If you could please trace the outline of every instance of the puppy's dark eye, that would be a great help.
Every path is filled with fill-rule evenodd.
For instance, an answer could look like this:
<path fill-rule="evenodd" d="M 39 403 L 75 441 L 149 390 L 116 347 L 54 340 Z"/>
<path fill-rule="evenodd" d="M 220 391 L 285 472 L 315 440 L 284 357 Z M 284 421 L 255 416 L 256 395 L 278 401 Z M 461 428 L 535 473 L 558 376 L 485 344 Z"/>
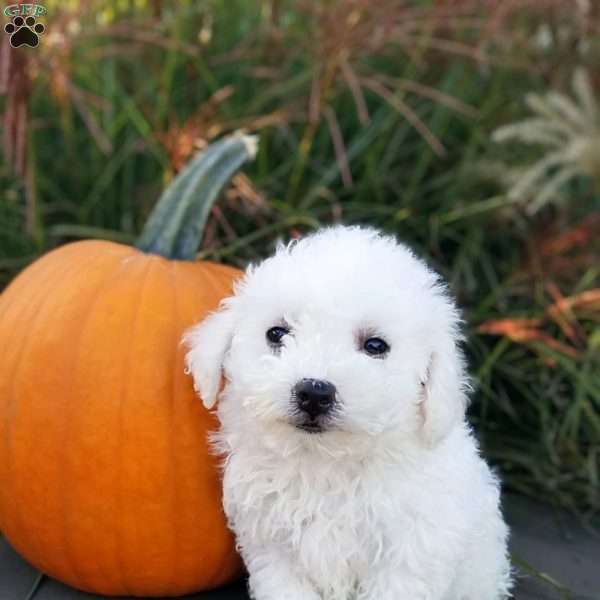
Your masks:
<path fill-rule="evenodd" d="M 363 345 L 364 351 L 371 356 L 380 356 L 384 354 L 389 351 L 389 346 L 383 339 L 376 337 L 371 337 L 366 340 Z"/>
<path fill-rule="evenodd" d="M 285 335 L 289 333 L 289 331 L 287 328 L 280 326 L 276 326 L 267 330 L 266 335 L 268 342 L 274 345 L 282 345 L 282 339 Z"/>

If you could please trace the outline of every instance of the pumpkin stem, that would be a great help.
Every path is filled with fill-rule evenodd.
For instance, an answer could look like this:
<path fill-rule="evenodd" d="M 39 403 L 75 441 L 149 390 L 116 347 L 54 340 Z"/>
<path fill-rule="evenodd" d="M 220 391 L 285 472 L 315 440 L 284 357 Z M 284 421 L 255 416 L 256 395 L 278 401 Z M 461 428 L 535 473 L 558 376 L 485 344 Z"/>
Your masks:
<path fill-rule="evenodd" d="M 253 159 L 257 150 L 257 136 L 244 135 L 238 132 L 210 145 L 194 157 L 162 193 L 135 245 L 141 251 L 177 260 L 193 260 L 199 248 L 206 222 L 211 209 L 223 188 L 244 162 Z"/>

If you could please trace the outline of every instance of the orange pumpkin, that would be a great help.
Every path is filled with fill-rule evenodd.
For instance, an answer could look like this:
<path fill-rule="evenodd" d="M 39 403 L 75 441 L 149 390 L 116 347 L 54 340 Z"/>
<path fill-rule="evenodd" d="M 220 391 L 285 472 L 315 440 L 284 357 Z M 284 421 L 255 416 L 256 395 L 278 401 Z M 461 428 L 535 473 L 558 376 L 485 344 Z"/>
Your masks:
<path fill-rule="evenodd" d="M 246 137 L 234 136 L 212 146 L 177 177 L 158 204 L 136 248 L 104 241 L 84 241 L 66 245 L 45 255 L 19 275 L 0 297 L 0 528 L 15 549 L 41 571 L 82 590 L 111 595 L 178 595 L 219 586 L 241 575 L 241 564 L 222 511 L 217 461 L 207 448 L 206 433 L 218 427 L 214 417 L 203 409 L 184 370 L 182 332 L 217 306 L 220 299 L 229 293 L 238 270 L 209 262 L 192 262 L 207 213 L 222 186 L 253 152 Z"/>

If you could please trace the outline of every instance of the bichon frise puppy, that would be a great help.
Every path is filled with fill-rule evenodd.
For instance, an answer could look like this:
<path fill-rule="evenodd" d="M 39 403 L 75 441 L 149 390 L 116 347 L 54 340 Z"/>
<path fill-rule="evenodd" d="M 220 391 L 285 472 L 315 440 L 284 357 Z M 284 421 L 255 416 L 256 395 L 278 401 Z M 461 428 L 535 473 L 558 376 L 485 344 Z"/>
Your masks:
<path fill-rule="evenodd" d="M 467 378 L 460 349 L 459 314 L 440 279 L 405 247 L 369 228 L 332 227 L 278 249 L 275 255 L 249 270 L 217 311 L 188 333 L 187 366 L 208 409 L 217 401 L 221 428 L 213 440 L 224 457 L 224 508 L 249 573 L 249 591 L 256 600 L 495 600 L 508 597 L 511 574 L 507 557 L 507 530 L 499 509 L 499 483 L 481 457 L 465 417 Z M 219 397 L 223 372 L 226 385 Z"/>

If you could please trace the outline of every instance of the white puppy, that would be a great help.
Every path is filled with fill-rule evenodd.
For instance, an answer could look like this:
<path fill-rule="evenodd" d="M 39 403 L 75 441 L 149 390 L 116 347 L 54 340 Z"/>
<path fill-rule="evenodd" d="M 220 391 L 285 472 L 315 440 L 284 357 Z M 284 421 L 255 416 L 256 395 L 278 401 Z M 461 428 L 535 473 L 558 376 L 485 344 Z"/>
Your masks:
<path fill-rule="evenodd" d="M 224 372 L 226 383 L 217 408 L 222 430 L 215 435 L 215 443 L 224 457 L 224 508 L 249 572 L 250 594 L 257 600 L 495 600 L 508 597 L 511 574 L 506 554 L 507 530 L 499 510 L 499 483 L 482 459 L 464 417 L 468 384 L 460 348 L 459 315 L 441 280 L 405 247 L 371 229 L 332 227 L 278 249 L 274 256 L 249 269 L 219 310 L 187 334 L 187 364 L 206 407 L 215 405 Z"/>

